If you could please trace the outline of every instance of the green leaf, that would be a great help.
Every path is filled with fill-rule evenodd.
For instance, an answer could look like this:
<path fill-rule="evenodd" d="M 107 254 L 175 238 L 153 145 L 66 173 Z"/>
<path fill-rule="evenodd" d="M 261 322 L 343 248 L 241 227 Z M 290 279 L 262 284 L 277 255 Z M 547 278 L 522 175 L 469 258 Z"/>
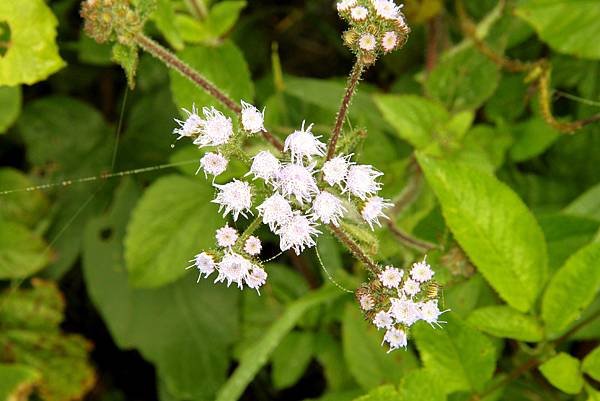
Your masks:
<path fill-rule="evenodd" d="M 537 117 L 516 125 L 513 129 L 514 142 L 509 152 L 512 160 L 519 162 L 530 159 L 542 153 L 554 143 L 559 136 L 559 132 L 555 130 L 541 118 Z"/>
<path fill-rule="evenodd" d="M 34 83 L 45 79 L 50 75 L 63 67 L 65 63 L 58 54 L 58 48 L 55 41 L 57 20 L 43 0 L 22 0 L 20 1 L 1 1 L 0 6 L 1 22 L 6 22 L 10 30 L 10 38 L 8 50 L 4 56 L 0 56 L 0 85 L 6 85 L 11 86 L 23 83 L 30 85 Z"/>
<path fill-rule="evenodd" d="M 214 246 L 214 237 L 211 233 L 224 224 L 218 213 L 216 205 L 211 202 L 215 192 L 208 182 L 198 177 L 194 179 L 174 175 L 170 175 L 157 180 L 147 189 L 134 210 L 125 239 L 125 258 L 129 275 L 129 279 L 133 286 L 146 288 L 157 287 L 174 281 L 185 274 L 185 269 L 195 254 Z"/>
<path fill-rule="evenodd" d="M 39 191 L 25 191 L 23 192 L 16 192 L 0 196 L 0 219 L 17 222 L 25 225 L 29 227 L 33 227 L 39 223 L 48 208 L 48 202 L 43 192 Z M 23 189 L 35 186 L 35 184 L 25 175 L 18 170 L 8 167 L 0 168 L 0 191 L 8 190 Z"/>
<path fill-rule="evenodd" d="M 7 221 L 0 221 L 0 279 L 6 279 L 25 278 L 39 271 L 49 263 L 51 254 L 48 247 L 42 238 L 21 224 Z"/>
<path fill-rule="evenodd" d="M 524 312 L 531 308 L 544 284 L 547 270 L 546 246 L 542 231 L 532 214 L 512 190 L 493 176 L 465 165 L 427 157 L 421 153 L 417 153 L 417 158 L 429 183 L 441 204 L 444 217 L 448 226 L 463 249 L 492 287 L 515 309 Z"/>
<path fill-rule="evenodd" d="M 441 104 L 418 96 L 410 95 L 378 95 L 373 97 L 376 104 L 386 120 L 394 127 L 397 135 L 408 142 L 416 148 L 421 149 L 431 144 L 450 118 L 449 114 Z"/>
<path fill-rule="evenodd" d="M 432 373 L 425 369 L 418 369 L 407 373 L 402 379 L 399 386 L 399 401 L 445 401 L 446 397 L 441 385 L 436 380 Z"/>
<path fill-rule="evenodd" d="M 572 322 L 576 320 L 584 309 L 594 300 L 600 290 L 600 243 L 592 243 L 573 254 L 551 279 L 544 294 L 542 302 L 542 316 L 548 332 L 551 337 L 561 334 L 568 326 Z"/>
<path fill-rule="evenodd" d="M 125 71 L 129 87 L 134 90 L 135 86 L 135 78 L 138 64 L 139 60 L 138 55 L 138 51 L 136 46 L 130 46 L 124 45 L 120 43 L 116 43 L 112 49 L 112 60 L 120 65 Z"/>
<path fill-rule="evenodd" d="M 241 12 L 246 6 L 247 4 L 245 0 L 240 1 L 236 0 L 237 1 L 224 1 L 214 4 L 210 10 L 207 20 L 207 28 L 214 38 L 218 38 L 230 31 L 238 19 Z"/>
<path fill-rule="evenodd" d="M 600 221 L 600 202 L 597 201 L 600 199 L 600 184 L 597 184 L 589 189 L 569 204 L 564 210 L 565 213 L 579 216 L 588 217 Z"/>
<path fill-rule="evenodd" d="M 384 386 L 377 387 L 372 390 L 367 394 L 363 396 L 354 399 L 354 401 L 393 401 L 400 400 L 398 392 L 393 385 L 382 385 Z"/>
<path fill-rule="evenodd" d="M 594 0 L 521 0 L 515 10 L 516 15 L 522 18 L 533 26 L 540 38 L 556 51 L 584 58 L 600 59 L 600 42 L 589 39 L 600 37 L 600 26 L 596 23 L 600 17 L 600 3 Z"/>
<path fill-rule="evenodd" d="M 514 121 L 523 114 L 527 103 L 527 86 L 524 80 L 524 74 L 504 74 L 496 91 L 492 97 L 485 103 L 484 109 L 486 117 L 492 121 Z M 512 22 L 517 19 L 512 18 Z"/>
<path fill-rule="evenodd" d="M 269 357 L 282 340 L 297 323 L 302 316 L 310 309 L 320 304 L 334 300 L 343 294 L 336 288 L 328 287 L 324 287 L 316 291 L 311 292 L 290 304 L 282 316 L 267 330 L 262 338 L 252 346 L 245 350 L 239 361 L 239 364 L 227 382 L 219 391 L 216 401 L 235 401 L 241 396 L 247 386 L 258 372 L 266 363 Z"/>
<path fill-rule="evenodd" d="M 580 361 L 568 354 L 562 352 L 540 365 L 539 369 L 543 376 L 554 386 L 564 392 L 570 394 L 577 394 L 583 389 L 583 378 L 580 369 Z"/>
<path fill-rule="evenodd" d="M 292 386 L 301 378 L 309 364 L 313 356 L 314 342 L 314 335 L 309 332 L 298 332 L 290 332 L 282 341 L 275 350 L 272 357 L 273 363 L 271 372 L 273 384 L 276 389 L 283 389 Z"/>
<path fill-rule="evenodd" d="M 24 401 L 28 399 L 33 387 L 39 380 L 40 376 L 39 372 L 25 365 L 7 364 L 0 364 L 0 399 L 8 401 Z"/>
<path fill-rule="evenodd" d="M 0 87 L 0 134 L 5 133 L 16 120 L 21 110 L 22 96 L 20 86 L 6 87 Z"/>
<path fill-rule="evenodd" d="M 497 337 L 514 339 L 522 341 L 533 342 L 540 342 L 543 338 L 543 330 L 540 323 L 534 317 L 527 315 L 521 313 L 508 306 L 490 306 L 478 309 L 471 313 L 468 318 L 467 322 L 482 331 Z"/>
<path fill-rule="evenodd" d="M 174 8 L 174 3 L 170 0 L 156 0 L 156 10 L 152 15 L 152 19 L 155 23 L 158 29 L 173 48 L 180 51 L 185 46 L 179 30 L 175 22 L 176 20 L 176 14 Z"/>
<path fill-rule="evenodd" d="M 492 378 L 495 367 L 496 352 L 493 344 L 488 337 L 449 314 L 445 315 L 449 323 L 441 330 L 434 330 L 428 325 L 420 323 L 415 326 L 413 331 L 417 347 L 420 353 L 425 368 L 435 377 L 435 381 L 443 385 L 443 389 L 446 394 L 456 391 L 479 391 L 483 389 L 488 381 Z"/>
<path fill-rule="evenodd" d="M 359 385 L 365 389 L 374 388 L 384 383 L 397 383 L 407 371 L 417 367 L 417 362 L 414 354 L 410 351 L 394 352 L 387 355 L 385 347 L 381 344 L 384 333 L 376 330 L 372 325 L 365 321 L 356 304 L 347 304 L 343 315 L 342 328 L 342 336 L 344 355 L 348 368 Z"/>
<path fill-rule="evenodd" d="M 218 47 L 198 46 L 189 46 L 177 53 L 178 57 L 194 68 L 226 94 L 235 102 L 239 103 L 241 99 L 249 101 L 253 98 L 254 90 L 249 71 L 243 56 L 239 49 L 231 41 L 226 41 Z M 189 109 L 195 104 L 200 107 L 213 106 L 224 112 L 228 111 L 218 101 L 178 73 L 170 70 L 171 89 L 177 107 Z"/>
<path fill-rule="evenodd" d="M 500 74 L 498 66 L 473 47 L 463 49 L 446 54 L 428 75 L 425 84 L 425 90 L 430 96 L 446 105 L 449 110 L 455 111 L 475 109 L 482 105 L 495 91 L 500 80 Z"/>
<path fill-rule="evenodd" d="M 135 348 L 149 361 L 156 366 L 158 376 L 168 392 L 178 399 L 213 399 L 216 391 L 225 380 L 230 360 L 230 347 L 237 338 L 239 291 L 221 286 L 215 286 L 211 280 L 203 280 L 197 285 L 195 273 L 190 272 L 184 279 L 157 289 L 136 290 L 129 287 L 124 261 L 122 245 L 127 222 L 139 195 L 139 189 L 130 181 L 125 181 L 116 193 L 115 200 L 109 214 L 90 220 L 86 227 L 84 238 L 83 269 L 87 289 L 94 304 L 101 314 L 118 346 L 125 349 Z"/>
<path fill-rule="evenodd" d="M 597 346 L 594 350 L 587 355 L 583 360 L 582 367 L 582 371 L 590 376 L 597 381 L 600 381 L 600 346 Z"/>

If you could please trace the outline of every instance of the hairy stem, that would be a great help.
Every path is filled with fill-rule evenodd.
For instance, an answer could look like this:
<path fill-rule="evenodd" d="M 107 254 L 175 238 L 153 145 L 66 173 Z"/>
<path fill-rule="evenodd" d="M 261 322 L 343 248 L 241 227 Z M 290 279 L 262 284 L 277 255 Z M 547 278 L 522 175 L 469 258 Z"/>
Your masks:
<path fill-rule="evenodd" d="M 360 246 L 360 245 L 347 235 L 344 231 L 332 224 L 328 226 L 329 229 L 346 248 L 359 260 L 364 263 L 368 270 L 375 275 L 379 273 L 381 269 L 364 251 Z"/>
<path fill-rule="evenodd" d="M 364 69 L 364 66 L 361 61 L 357 58 L 348 79 L 344 96 L 342 99 L 338 113 L 337 112 L 334 128 L 331 137 L 329 141 L 326 160 L 330 160 L 335 153 L 337 143 L 340 135 L 344 120 L 348 111 L 349 106 L 361 76 Z"/>
<path fill-rule="evenodd" d="M 245 242 L 254 232 L 260 225 L 262 221 L 260 217 L 258 216 L 253 219 L 249 225 L 244 231 L 240 237 L 240 239 L 239 243 L 242 244 L 242 248 Z"/>
<path fill-rule="evenodd" d="M 217 100 L 233 112 L 240 114 L 242 109 L 238 104 L 198 72 L 161 45 L 145 35 L 140 33 L 136 37 L 136 42 L 140 47 L 195 84 Z M 281 142 L 268 131 L 263 131 L 263 136 L 269 143 L 279 150 L 283 149 Z"/>
<path fill-rule="evenodd" d="M 407 233 L 401 229 L 390 219 L 387 223 L 388 228 L 401 243 L 411 248 L 421 252 L 425 253 L 433 249 L 439 248 L 434 244 L 427 241 L 416 238 Z"/>

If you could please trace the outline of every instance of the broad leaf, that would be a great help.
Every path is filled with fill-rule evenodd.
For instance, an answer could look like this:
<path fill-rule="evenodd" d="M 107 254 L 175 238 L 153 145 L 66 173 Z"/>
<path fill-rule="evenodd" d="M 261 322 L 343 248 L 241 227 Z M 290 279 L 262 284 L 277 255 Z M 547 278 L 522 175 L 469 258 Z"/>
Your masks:
<path fill-rule="evenodd" d="M 402 379 L 399 386 L 399 401 L 446 401 L 446 396 L 443 389 L 443 385 L 436 381 L 434 374 L 426 369 L 418 369 L 407 373 Z"/>
<path fill-rule="evenodd" d="M 7 221 L 0 220 L 0 279 L 6 279 L 25 278 L 37 272 L 47 265 L 50 261 L 51 253 L 50 249 L 41 237 L 21 224 Z"/>
<path fill-rule="evenodd" d="M 215 191 L 203 177 L 188 178 L 174 175 L 170 175 L 155 181 L 145 192 L 135 209 L 128 227 L 125 239 L 125 257 L 130 281 L 134 287 L 157 287 L 174 281 L 185 274 L 185 269 L 194 255 L 215 245 L 213 234 L 217 228 L 225 224 L 212 201 Z"/>
<path fill-rule="evenodd" d="M 5 133 L 16 120 L 21 110 L 22 96 L 20 86 L 16 86 L 12 87 L 0 87 L 0 134 Z"/>
<path fill-rule="evenodd" d="M 311 332 L 297 331 L 287 335 L 275 350 L 272 357 L 273 362 L 271 375 L 272 375 L 273 384 L 276 389 L 281 389 L 292 386 L 301 378 L 309 364 L 313 356 L 314 344 L 314 336 Z"/>
<path fill-rule="evenodd" d="M 566 393 L 571 394 L 578 394 L 582 389 L 584 383 L 580 368 L 580 361 L 568 354 L 561 352 L 542 364 L 539 368 L 540 371 L 547 380 L 554 386 Z"/>
<path fill-rule="evenodd" d="M 522 123 L 516 125 L 513 130 L 514 142 L 510 150 L 510 155 L 512 159 L 518 162 L 530 159 L 544 152 L 548 147 L 552 145 L 559 136 L 559 132 L 555 130 L 546 122 L 540 118 L 534 118 Z"/>
<path fill-rule="evenodd" d="M 45 79 L 65 65 L 64 61 L 60 58 L 55 40 L 57 20 L 43 0 L 22 0 L 18 1 L 0 1 L 0 22 L 6 22 L 10 30 L 10 37 L 8 49 L 5 55 L 0 57 L 0 85 L 6 85 L 11 86 L 23 83 L 30 85 L 34 83 Z"/>
<path fill-rule="evenodd" d="M 470 314 L 467 322 L 482 331 L 497 337 L 514 339 L 523 341 L 534 342 L 540 342 L 543 338 L 543 331 L 540 323 L 534 317 L 527 315 L 521 313 L 508 306 L 489 306 L 475 310 Z"/>
<path fill-rule="evenodd" d="M 547 270 L 546 246 L 542 232 L 534 217 L 524 204 L 512 190 L 493 176 L 461 164 L 428 157 L 418 152 L 417 158 L 429 183 L 441 204 L 445 220 L 457 240 L 466 253 L 493 288 L 515 309 L 524 312 L 531 308 L 544 284 Z"/>
<path fill-rule="evenodd" d="M 587 355 L 583 360 L 582 367 L 583 372 L 589 375 L 597 381 L 600 381 L 600 346 L 597 346 L 594 350 Z"/>
<path fill-rule="evenodd" d="M 365 395 L 354 399 L 353 401 L 386 401 L 399 400 L 399 394 L 393 385 L 384 385 L 379 387 L 375 388 Z"/>
<path fill-rule="evenodd" d="M 600 243 L 593 243 L 581 249 L 569 258 L 551 279 L 545 292 L 542 302 L 542 316 L 550 336 L 554 337 L 560 334 L 574 321 L 579 317 L 581 313 L 595 298 L 600 290 Z"/>

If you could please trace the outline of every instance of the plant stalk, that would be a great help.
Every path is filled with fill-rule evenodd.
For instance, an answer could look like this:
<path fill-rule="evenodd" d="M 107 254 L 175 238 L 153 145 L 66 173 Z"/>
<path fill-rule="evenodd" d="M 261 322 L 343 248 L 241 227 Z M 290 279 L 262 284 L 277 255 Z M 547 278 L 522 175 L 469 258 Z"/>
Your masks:
<path fill-rule="evenodd" d="M 367 268 L 372 274 L 376 275 L 380 272 L 380 268 L 362 249 L 359 244 L 358 244 L 344 232 L 344 231 L 332 224 L 328 224 L 328 228 L 349 251 L 359 260 L 363 262 Z"/>

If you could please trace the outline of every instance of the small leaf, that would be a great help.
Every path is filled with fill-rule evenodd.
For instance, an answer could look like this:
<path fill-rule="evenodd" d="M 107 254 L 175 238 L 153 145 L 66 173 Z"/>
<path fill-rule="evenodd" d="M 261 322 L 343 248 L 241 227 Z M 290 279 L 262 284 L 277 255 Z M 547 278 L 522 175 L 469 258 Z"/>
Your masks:
<path fill-rule="evenodd" d="M 569 204 L 564 210 L 565 213 L 579 216 L 588 217 L 600 221 L 600 202 L 597 201 L 600 199 L 600 184 L 597 184 L 587 190 L 581 195 Z"/>
<path fill-rule="evenodd" d="M 40 376 L 39 372 L 25 365 L 7 364 L 0 364 L 0 399 L 8 401 L 24 401 L 28 400 L 33 387 L 39 380 Z"/>
<path fill-rule="evenodd" d="M 40 222 L 49 205 L 44 193 L 40 191 L 26 191 L 22 192 L 16 192 L 0 196 L 0 219 L 17 222 L 25 225 L 29 227 L 33 227 Z M 0 191 L 29 188 L 35 185 L 29 178 L 18 170 L 11 168 L 0 168 Z"/>
<path fill-rule="evenodd" d="M 176 20 L 176 14 L 174 8 L 174 3 L 170 0 L 158 0 L 156 3 L 156 9 L 152 16 L 152 20 L 155 22 L 158 29 L 173 48 L 180 50 L 184 48 L 184 43 L 178 28 L 175 22 Z"/>
<path fill-rule="evenodd" d="M 138 64 L 139 60 L 137 47 L 124 45 L 120 43 L 116 43 L 112 49 L 112 60 L 121 65 L 125 72 L 130 89 L 134 89 L 135 85 L 135 78 Z"/>
<path fill-rule="evenodd" d="M 530 159 L 542 153 L 556 141 L 559 136 L 559 132 L 555 130 L 541 118 L 533 118 L 516 125 L 513 130 L 513 134 L 515 138 L 514 142 L 509 152 L 512 159 L 518 162 Z"/>
<path fill-rule="evenodd" d="M 210 32 L 215 38 L 219 38 L 231 30 L 237 20 L 242 10 L 247 6 L 246 0 L 238 1 L 224 1 L 214 4 L 211 9 L 207 19 L 207 27 Z"/>
<path fill-rule="evenodd" d="M 541 229 L 530 211 L 512 190 L 493 176 L 472 168 L 467 165 L 427 157 L 419 152 L 417 158 L 429 183 L 441 204 L 445 220 L 458 242 L 492 287 L 515 309 L 524 312 L 532 307 L 545 281 L 547 269 L 546 245 Z"/>
<path fill-rule="evenodd" d="M 11 86 L 23 83 L 30 85 L 46 78 L 63 67 L 66 63 L 60 58 L 55 40 L 57 20 L 43 0 L 22 0 L 18 1 L 0 1 L 0 22 L 6 22 L 10 30 L 10 41 L 8 50 L 0 59 L 0 85 L 6 85 Z"/>
<path fill-rule="evenodd" d="M 583 360 L 582 367 L 583 372 L 589 375 L 597 381 L 600 381 L 600 346 L 597 346 L 594 350 L 587 355 Z"/>
<path fill-rule="evenodd" d="M 308 332 L 290 332 L 283 340 L 275 350 L 272 357 L 273 362 L 271 375 L 275 389 L 283 389 L 292 386 L 301 378 L 309 364 L 313 356 L 314 342 L 314 337 L 312 333 Z"/>
<path fill-rule="evenodd" d="M 531 342 L 540 342 L 543 338 L 543 330 L 541 326 L 534 317 L 522 314 L 508 306 L 489 306 L 475 310 L 469 316 L 467 322 L 483 332 L 499 337 Z"/>
<path fill-rule="evenodd" d="M 210 184 L 202 178 L 193 179 L 174 175 L 170 175 L 157 180 L 147 189 L 136 207 L 129 223 L 125 243 L 125 256 L 130 281 L 134 287 L 157 287 L 174 281 L 185 274 L 185 269 L 194 255 L 215 245 L 214 234 L 215 230 L 224 224 L 218 213 L 216 205 L 212 202 L 214 191 Z"/>
<path fill-rule="evenodd" d="M 554 337 L 560 334 L 574 321 L 579 317 L 581 313 L 595 298 L 600 290 L 600 243 L 592 243 L 572 255 L 550 280 L 542 300 L 542 316 L 550 336 Z"/>
<path fill-rule="evenodd" d="M 39 271 L 49 263 L 51 254 L 46 244 L 41 237 L 19 223 L 4 221 L 0 221 L 0 279 L 6 279 L 25 278 Z"/>
<path fill-rule="evenodd" d="M 16 120 L 21 110 L 22 97 L 20 85 L 11 87 L 3 86 L 0 89 L 0 134 L 5 133 L 12 125 Z"/>
<path fill-rule="evenodd" d="M 582 389 L 584 383 L 580 368 L 580 361 L 566 353 L 562 352 L 542 364 L 539 369 L 543 376 L 554 386 L 564 392 L 570 394 L 578 394 Z"/>

